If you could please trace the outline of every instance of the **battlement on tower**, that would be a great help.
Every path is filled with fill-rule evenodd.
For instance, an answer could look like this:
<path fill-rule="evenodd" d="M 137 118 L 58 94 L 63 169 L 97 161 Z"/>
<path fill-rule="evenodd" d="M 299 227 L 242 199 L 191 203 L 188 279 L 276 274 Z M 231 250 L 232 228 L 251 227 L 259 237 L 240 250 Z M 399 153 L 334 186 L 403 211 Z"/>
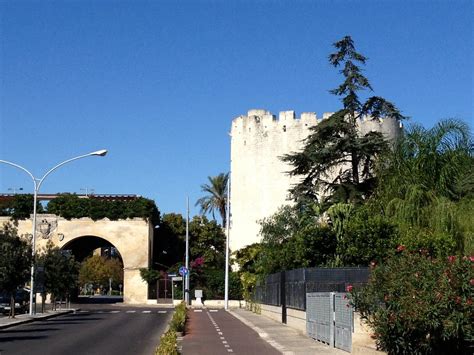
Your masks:
<path fill-rule="evenodd" d="M 322 118 L 318 118 L 316 112 L 303 112 L 298 118 L 293 110 L 279 112 L 278 117 L 267 110 L 261 109 L 250 109 L 247 114 L 239 116 L 233 119 L 231 131 L 232 136 L 244 135 L 250 137 L 255 136 L 257 137 L 261 135 L 266 136 L 271 132 L 274 134 L 281 132 L 289 132 L 299 130 L 303 130 L 307 135 L 306 130 L 317 124 L 323 119 L 330 117 L 334 113 L 330 112 L 323 113 Z M 374 120 L 369 117 L 365 117 L 358 121 L 358 127 L 362 135 L 371 131 L 377 131 L 383 133 L 388 139 L 392 139 L 396 138 L 400 135 L 402 127 L 401 122 L 395 119 L 387 118 Z"/>
<path fill-rule="evenodd" d="M 277 117 L 269 111 L 261 109 L 253 109 L 248 111 L 247 115 L 242 115 L 236 118 L 232 122 L 232 133 L 235 134 L 256 132 L 266 130 L 271 131 L 275 129 L 281 130 L 285 128 L 296 127 L 308 127 L 316 125 L 318 121 L 317 115 L 313 112 L 308 112 L 302 113 L 300 117 L 296 116 L 295 111 L 281 111 Z"/>

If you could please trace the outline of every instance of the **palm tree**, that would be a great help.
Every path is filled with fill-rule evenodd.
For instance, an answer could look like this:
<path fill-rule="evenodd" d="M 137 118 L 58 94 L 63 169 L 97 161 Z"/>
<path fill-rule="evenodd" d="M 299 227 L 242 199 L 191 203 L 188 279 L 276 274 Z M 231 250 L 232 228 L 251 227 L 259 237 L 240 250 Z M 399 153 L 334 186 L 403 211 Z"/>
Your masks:
<path fill-rule="evenodd" d="M 468 124 L 461 121 L 450 119 L 441 121 L 434 128 L 426 129 L 416 124 L 408 129 L 386 161 L 382 163 L 379 187 L 377 194 L 388 216 L 397 223 L 400 231 L 411 238 L 423 235 L 440 240 L 448 236 L 452 238 L 458 252 L 472 251 L 474 244 L 473 238 L 474 226 L 472 222 L 472 204 L 474 196 L 474 146 Z"/>
<path fill-rule="evenodd" d="M 451 200 L 458 200 L 464 195 L 472 193 L 467 183 L 473 179 L 468 176 L 472 174 L 473 143 L 468 124 L 461 121 L 452 119 L 448 119 L 439 122 L 436 126 L 430 129 L 426 129 L 419 125 L 412 125 L 406 132 L 404 137 L 398 143 L 390 157 L 390 163 L 385 175 L 380 183 L 385 184 L 384 188 L 391 190 L 391 196 L 401 197 L 406 199 L 412 195 L 413 189 L 418 190 L 426 196 L 428 194 L 445 197 Z"/>
<path fill-rule="evenodd" d="M 226 215 L 227 193 L 229 173 L 222 173 L 214 177 L 208 176 L 209 183 L 201 185 L 201 191 L 208 194 L 198 199 L 195 205 L 201 207 L 201 214 L 211 213 L 214 220 L 215 218 L 215 211 L 218 211 L 221 217 L 223 228 L 226 224 Z"/>

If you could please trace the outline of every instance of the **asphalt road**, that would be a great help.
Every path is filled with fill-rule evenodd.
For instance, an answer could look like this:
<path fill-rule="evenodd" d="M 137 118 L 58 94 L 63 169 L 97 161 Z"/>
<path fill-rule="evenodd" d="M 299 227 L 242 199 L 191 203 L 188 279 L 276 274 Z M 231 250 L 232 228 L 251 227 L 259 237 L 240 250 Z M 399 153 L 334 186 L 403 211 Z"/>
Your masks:
<path fill-rule="evenodd" d="M 112 354 L 116 355 L 123 354 L 149 355 L 153 354 L 161 336 L 172 315 L 173 309 L 168 309 L 118 306 L 101 304 L 102 305 L 81 305 L 81 311 L 74 314 L 70 314 L 6 329 L 0 331 L 0 355 L 17 354 L 66 355 L 85 354 L 90 355 L 99 354 L 103 355 Z"/>

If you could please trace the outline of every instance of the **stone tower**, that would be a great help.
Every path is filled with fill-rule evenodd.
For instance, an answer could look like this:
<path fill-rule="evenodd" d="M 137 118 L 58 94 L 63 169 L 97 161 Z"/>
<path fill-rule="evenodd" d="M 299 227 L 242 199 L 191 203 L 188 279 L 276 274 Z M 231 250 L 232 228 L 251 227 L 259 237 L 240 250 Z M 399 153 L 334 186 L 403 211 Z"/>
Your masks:
<path fill-rule="evenodd" d="M 288 189 L 298 181 L 298 177 L 290 177 L 287 173 L 292 168 L 280 159 L 283 155 L 301 150 L 305 139 L 310 134 L 310 128 L 318 123 L 318 119 L 315 113 L 302 113 L 300 117 L 296 117 L 294 111 L 284 111 L 279 113 L 278 119 L 271 113 L 265 110 L 254 109 L 245 114 L 232 120 L 231 135 L 231 208 L 232 218 L 230 238 L 230 249 L 235 251 L 247 245 L 260 241 L 258 221 L 275 213 L 280 206 L 290 203 Z M 359 128 L 362 133 L 366 133 L 370 131 L 380 131 L 389 138 L 395 138 L 400 134 L 401 130 L 399 122 L 391 119 L 379 120 L 360 120 Z M 324 113 L 322 119 L 329 117 L 332 113 Z"/>

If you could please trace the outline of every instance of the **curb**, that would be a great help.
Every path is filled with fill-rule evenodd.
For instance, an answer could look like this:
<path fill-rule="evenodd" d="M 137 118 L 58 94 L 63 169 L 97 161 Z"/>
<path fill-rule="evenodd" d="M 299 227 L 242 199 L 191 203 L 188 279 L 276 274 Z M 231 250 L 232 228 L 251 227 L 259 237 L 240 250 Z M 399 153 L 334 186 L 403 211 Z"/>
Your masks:
<path fill-rule="evenodd" d="M 23 319 L 17 319 L 9 323 L 5 324 L 0 324 L 0 330 L 20 325 L 25 324 L 31 323 L 36 321 L 43 320 L 63 315 L 73 313 L 75 313 L 81 309 L 69 309 L 71 310 L 67 310 L 51 314 L 48 314 L 35 317 L 31 317 Z"/>

